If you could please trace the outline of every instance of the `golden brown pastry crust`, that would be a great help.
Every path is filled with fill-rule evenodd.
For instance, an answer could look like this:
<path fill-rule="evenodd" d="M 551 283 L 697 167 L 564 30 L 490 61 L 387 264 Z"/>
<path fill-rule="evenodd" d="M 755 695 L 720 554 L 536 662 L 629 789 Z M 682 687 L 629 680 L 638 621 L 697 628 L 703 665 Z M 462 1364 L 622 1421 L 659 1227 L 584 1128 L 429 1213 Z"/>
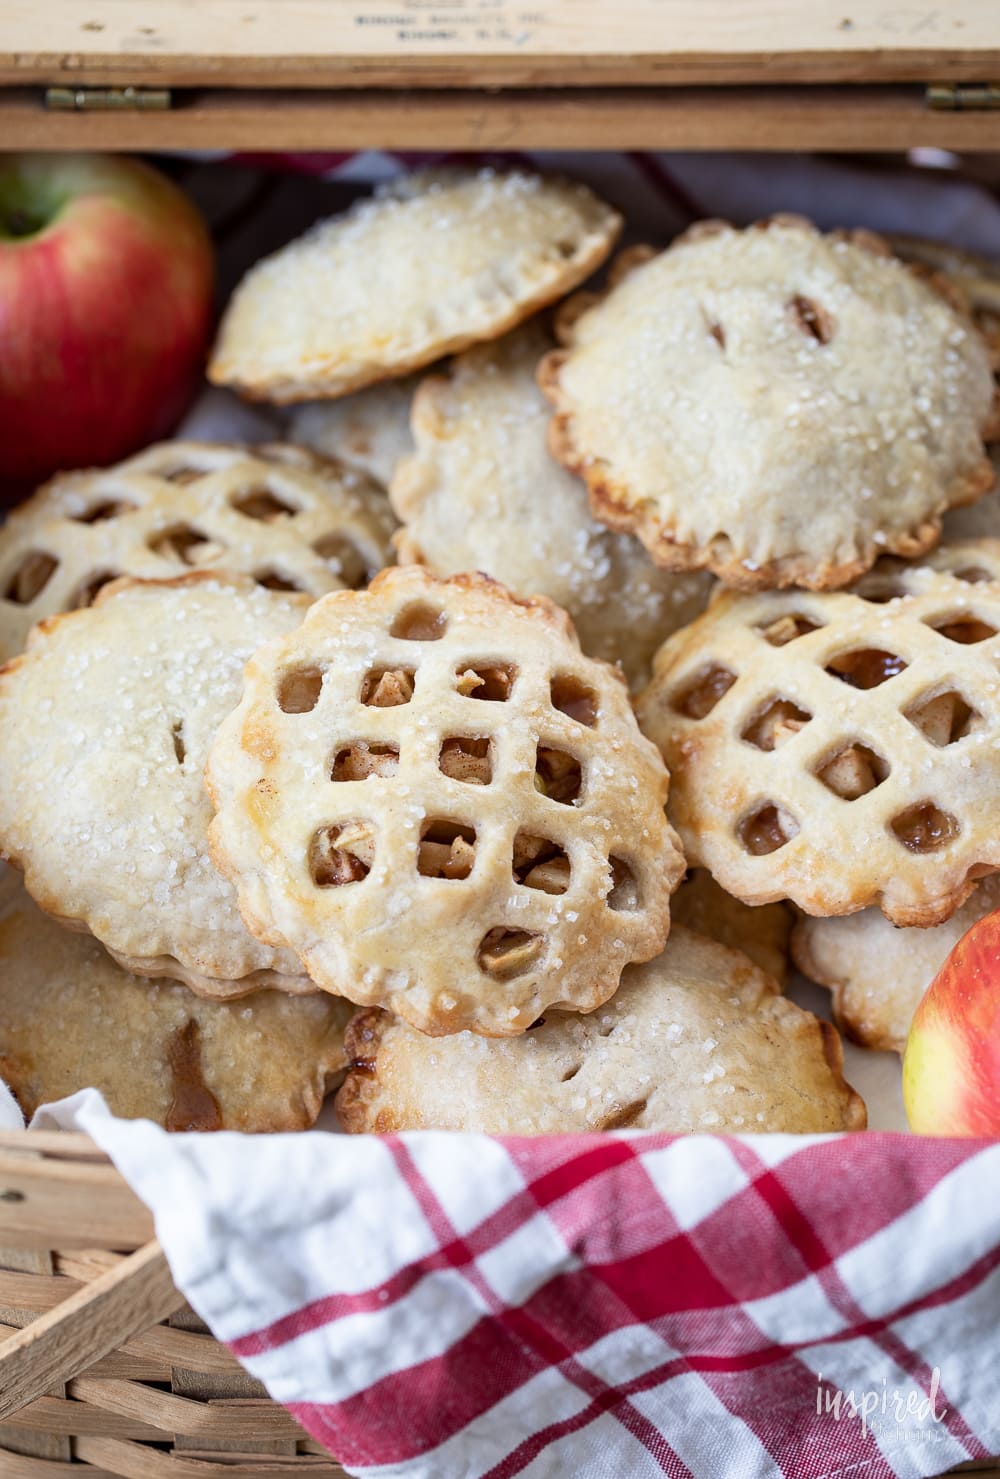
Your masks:
<path fill-rule="evenodd" d="M 344 214 L 318 224 L 303 237 L 255 265 L 239 285 L 225 313 L 207 373 L 214 383 L 230 385 L 249 398 L 288 402 L 343 395 L 381 380 L 401 376 L 479 341 L 497 338 L 580 283 L 604 261 L 621 229 L 621 217 L 580 183 L 518 171 L 441 169 L 416 172 L 388 184 Z"/>
<path fill-rule="evenodd" d="M 940 550 L 924 567 L 887 562 L 867 576 L 856 593 L 721 593 L 701 619 L 666 643 L 656 658 L 654 679 L 637 703 L 641 727 L 660 747 L 673 777 L 670 812 L 693 865 L 706 866 L 727 891 L 753 905 L 788 897 L 810 915 L 844 915 L 877 903 L 895 924 L 929 926 L 948 918 L 968 897 L 977 878 L 1000 867 L 1000 583 L 994 578 L 1000 547 L 983 542 Z"/>
<path fill-rule="evenodd" d="M 342 1035 L 352 1010 L 347 1002 L 321 993 L 301 1000 L 276 991 L 261 991 L 248 1001 L 231 1004 L 201 1000 L 173 981 L 154 985 L 120 970 L 94 938 L 64 930 L 35 907 L 15 874 L 0 881 L 0 1076 L 10 1084 L 27 1118 L 41 1105 L 90 1086 L 101 1090 L 114 1114 L 128 1118 L 148 1118 L 171 1129 L 225 1129 L 256 1133 L 306 1129 L 315 1121 L 324 1097 L 346 1066 Z"/>
<path fill-rule="evenodd" d="M 706 574 L 679 575 L 656 568 L 637 539 L 605 530 L 590 514 L 585 485 L 553 461 L 545 448 L 549 411 L 533 377 L 539 359 L 553 341 L 536 320 L 496 343 L 472 348 L 422 381 L 413 402 L 412 429 L 416 450 L 398 464 L 390 489 L 394 509 L 404 523 L 395 540 L 401 563 L 422 562 L 440 576 L 473 569 L 486 571 L 519 595 L 544 594 L 568 610 L 587 654 L 620 663 L 633 688 L 647 681 L 652 654 L 664 638 L 704 609 L 713 583 Z"/>
<path fill-rule="evenodd" d="M 0 661 L 22 651 L 30 626 L 51 615 L 88 605 L 102 585 L 115 578 L 164 579 L 200 570 L 223 568 L 253 576 L 263 584 L 319 596 L 331 590 L 363 584 L 392 558 L 389 541 L 395 524 L 382 493 L 362 473 L 299 447 L 274 442 L 253 447 L 178 441 L 157 444 L 113 467 L 59 475 L 13 512 L 0 528 Z"/>
<path fill-rule="evenodd" d="M 383 1011 L 361 1011 L 349 1027 L 345 1045 L 352 1066 L 334 1104 L 341 1123 L 350 1134 L 436 1128 L 495 1134 L 533 1134 L 632 1129 L 679 1133 L 814 1132 L 864 1129 L 864 1103 L 842 1078 L 843 1056 L 837 1031 L 779 995 L 776 984 L 741 954 L 676 925 L 663 955 L 645 965 L 628 967 L 617 995 L 586 1018 L 550 1010 L 529 1032 L 515 1039 L 485 1040 L 466 1033 L 433 1042 Z"/>
<path fill-rule="evenodd" d="M 721 223 L 702 223 L 656 258 L 631 255 L 607 297 L 569 305 L 561 321 L 568 347 L 544 357 L 538 382 L 555 407 L 549 442 L 554 457 L 586 480 L 594 513 L 604 524 L 638 534 L 658 564 L 670 569 L 710 569 L 727 584 L 749 590 L 797 585 L 823 590 L 848 584 L 885 552 L 915 558 L 937 542 L 944 510 L 975 500 L 993 485 L 994 475 L 982 443 L 995 411 L 988 353 L 974 327 L 933 284 L 905 268 L 871 232 L 824 237 L 801 218 L 780 217 L 740 233 Z"/>
<path fill-rule="evenodd" d="M 638 732 L 623 682 L 615 671 L 582 655 L 566 613 L 541 596 L 520 601 L 487 576 L 466 574 L 444 581 L 415 566 L 384 571 L 365 593 L 337 593 L 313 605 L 299 631 L 259 651 L 248 666 L 243 702 L 219 730 L 206 775 L 218 813 L 211 829 L 212 856 L 237 888 L 246 925 L 263 940 L 288 942 L 314 981 L 363 1005 L 386 1005 L 432 1035 L 470 1029 L 492 1035 L 521 1033 L 555 1001 L 592 1011 L 614 991 L 626 963 L 658 953 L 669 929 L 669 899 L 684 866 L 664 813 L 668 779 L 656 751 Z"/>
<path fill-rule="evenodd" d="M 47 914 L 90 931 L 139 973 L 169 974 L 208 996 L 234 996 L 266 983 L 302 993 L 313 989 L 290 951 L 262 944 L 245 931 L 233 892 L 209 861 L 207 833 L 212 811 L 201 774 L 216 727 L 238 700 L 244 662 L 263 641 L 295 628 L 310 603 L 306 595 L 265 590 L 247 577 L 206 571 L 161 582 L 116 581 L 104 587 L 91 608 L 49 618 L 31 631 L 26 651 L 0 670 L 0 851 L 24 873 L 28 892 Z"/>

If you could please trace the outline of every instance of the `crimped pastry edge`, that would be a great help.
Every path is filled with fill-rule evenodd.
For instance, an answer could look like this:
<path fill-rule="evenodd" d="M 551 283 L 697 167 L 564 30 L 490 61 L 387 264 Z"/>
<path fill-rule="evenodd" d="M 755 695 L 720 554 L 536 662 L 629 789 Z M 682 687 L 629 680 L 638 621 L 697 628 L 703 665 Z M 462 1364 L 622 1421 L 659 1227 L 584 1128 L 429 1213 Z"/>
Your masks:
<path fill-rule="evenodd" d="M 631 502 L 627 486 L 610 476 L 607 462 L 578 452 L 573 435 L 574 417 L 561 396 L 560 371 L 568 356 L 574 322 L 635 270 L 661 253 L 643 243 L 625 250 L 609 265 L 607 291 L 574 294 L 561 305 L 556 320 L 557 335 L 565 347 L 549 351 L 539 363 L 537 378 L 540 389 L 555 408 L 547 441 L 552 458 L 586 482 L 592 513 L 607 527 L 634 534 L 641 540 L 656 565 L 675 571 L 706 569 L 732 588 L 746 590 L 782 589 L 795 586 L 818 591 L 839 589 L 860 577 L 884 554 L 915 558 L 933 548 L 940 538 L 944 513 L 978 500 L 996 485 L 996 472 L 985 450 L 977 463 L 952 479 L 945 489 L 945 506 L 915 527 L 890 534 L 882 545 L 870 540 L 851 560 L 819 562 L 803 553 L 749 566 L 733 550 L 731 540 L 714 539 L 708 546 L 676 539 L 673 527 L 656 511 L 652 500 Z M 909 273 L 938 293 L 957 312 L 968 318 L 964 301 L 946 275 L 917 263 L 906 263 Z M 848 240 L 878 256 L 896 258 L 887 240 L 873 231 L 861 229 L 830 233 L 834 238 Z M 733 229 L 727 221 L 707 220 L 696 223 L 672 242 L 668 250 Z M 799 215 L 781 214 L 759 220 L 747 229 L 766 229 L 774 224 L 819 234 L 813 222 Z M 980 431 L 985 442 L 1000 434 L 1000 391 Z"/>

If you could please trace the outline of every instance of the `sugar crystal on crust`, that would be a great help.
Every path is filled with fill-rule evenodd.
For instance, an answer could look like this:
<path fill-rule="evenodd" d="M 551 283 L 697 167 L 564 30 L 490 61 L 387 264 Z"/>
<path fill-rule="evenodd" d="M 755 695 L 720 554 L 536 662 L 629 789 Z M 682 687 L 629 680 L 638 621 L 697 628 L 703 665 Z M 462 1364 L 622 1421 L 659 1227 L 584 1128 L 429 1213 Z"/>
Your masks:
<path fill-rule="evenodd" d="M 245 662 L 262 641 L 296 627 L 308 605 L 308 596 L 268 592 L 247 577 L 191 573 L 166 582 L 116 582 L 105 588 L 92 608 L 55 617 L 31 632 L 27 650 L 0 671 L 0 850 L 25 873 L 28 891 L 40 906 L 74 928 L 91 930 L 130 971 L 174 977 L 209 996 L 233 996 L 276 983 L 296 992 L 313 989 L 291 952 L 251 937 L 240 920 L 234 892 L 209 861 L 206 836 L 212 809 L 202 781 L 205 758 L 217 725 L 239 699 Z"/>
<path fill-rule="evenodd" d="M 739 232 L 727 227 L 688 235 L 624 275 L 601 301 L 565 313 L 565 348 L 545 357 L 539 380 L 556 409 L 549 440 L 555 456 L 587 481 L 595 514 L 608 525 L 637 532 L 657 562 L 671 569 L 707 568 L 742 589 L 797 585 L 820 589 L 844 585 L 867 569 L 881 552 L 918 556 L 937 540 L 945 510 L 980 497 L 995 481 L 982 441 L 994 417 L 994 389 L 987 346 L 973 324 L 944 292 L 893 258 L 870 234 L 823 236 L 806 222 L 779 218 Z"/>
<path fill-rule="evenodd" d="M 669 926 L 669 899 L 683 865 L 663 810 L 668 780 L 655 752 L 639 735 L 623 682 L 611 668 L 582 656 L 566 614 L 542 597 L 520 600 L 483 575 L 438 580 L 417 566 L 383 572 L 366 593 L 341 593 L 314 605 L 298 633 L 259 650 L 250 665 L 244 701 L 219 730 L 207 774 L 218 814 L 212 828 L 213 857 L 238 888 L 244 918 L 255 932 L 288 941 L 315 982 L 363 1004 L 389 1005 L 427 1032 L 443 1034 L 464 1029 L 499 1035 L 521 1032 L 552 1002 L 564 1000 L 590 1011 L 614 991 L 624 965 L 658 950 Z M 324 674 L 313 705 L 290 712 L 280 700 L 298 673 Z"/>

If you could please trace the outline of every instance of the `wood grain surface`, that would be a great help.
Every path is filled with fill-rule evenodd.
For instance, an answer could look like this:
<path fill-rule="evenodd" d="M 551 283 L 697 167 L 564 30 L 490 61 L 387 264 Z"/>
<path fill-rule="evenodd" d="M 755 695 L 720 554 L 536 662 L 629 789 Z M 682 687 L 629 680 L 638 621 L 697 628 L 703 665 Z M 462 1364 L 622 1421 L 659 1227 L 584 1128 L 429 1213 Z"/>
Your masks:
<path fill-rule="evenodd" d="M 4 0 L 0 39 L 0 82 L 111 81 L 282 87 L 508 86 L 705 83 L 988 79 L 1000 69 L 1000 20 L 995 0 L 952 0 L 895 4 L 888 0 L 672 0 L 542 0 L 328 0 L 183 0 Z"/>
<path fill-rule="evenodd" d="M 171 1315 L 183 1302 L 172 1282 L 167 1261 L 155 1239 L 9 1337 L 0 1346 L 0 1421 L 44 1394 L 54 1383 L 70 1381 L 130 1338 Z M 121 1404 L 113 1405 L 117 1388 L 132 1388 L 130 1382 L 104 1382 L 104 1394 L 111 1393 L 110 1411 L 123 1411 Z M 139 1415 L 124 1408 L 124 1416 Z M 147 1418 L 157 1426 L 155 1417 Z"/>
<path fill-rule="evenodd" d="M 921 87 L 724 88 L 546 89 L 535 92 L 412 91 L 407 93 L 216 90 L 179 94 L 171 112 L 47 112 L 37 89 L 0 89 L 0 135 L 6 148 L 40 149 L 173 150 L 189 149 L 345 151 L 368 148 L 438 150 L 613 149 L 901 151 L 923 145 L 963 152 L 1000 150 L 1000 112 L 939 112 L 927 108 Z"/>

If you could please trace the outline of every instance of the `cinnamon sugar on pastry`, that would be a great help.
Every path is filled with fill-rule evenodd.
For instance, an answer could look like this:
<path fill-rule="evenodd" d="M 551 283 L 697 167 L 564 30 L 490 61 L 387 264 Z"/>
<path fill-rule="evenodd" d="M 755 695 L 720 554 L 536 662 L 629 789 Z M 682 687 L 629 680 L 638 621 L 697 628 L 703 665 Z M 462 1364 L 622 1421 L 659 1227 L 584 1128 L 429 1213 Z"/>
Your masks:
<path fill-rule="evenodd" d="M 218 813 L 211 829 L 213 858 L 236 887 L 246 925 L 264 941 L 288 943 L 316 983 L 362 1004 L 388 1006 L 431 1035 L 471 1030 L 492 1036 L 521 1033 L 553 1003 L 591 1011 L 613 994 L 626 964 L 657 954 L 669 930 L 669 899 L 684 866 L 664 812 L 668 778 L 654 747 L 639 734 L 623 682 L 615 671 L 582 655 L 567 615 L 541 596 L 521 601 L 484 575 L 464 575 L 445 581 L 413 567 L 382 572 L 367 592 L 334 594 L 313 605 L 298 631 L 261 649 L 248 666 L 244 699 L 218 731 L 206 774 Z"/>
<path fill-rule="evenodd" d="M 568 303 L 562 318 L 565 348 L 545 357 L 539 381 L 556 408 L 549 442 L 555 456 L 587 481 L 595 515 L 611 527 L 637 532 L 657 562 L 671 569 L 709 569 L 729 584 L 750 589 L 796 585 L 822 590 L 848 584 L 886 552 L 916 557 L 936 543 L 945 511 L 986 493 L 995 479 L 982 442 L 997 419 L 988 345 L 946 288 L 901 264 L 872 233 L 822 235 L 801 218 L 778 217 L 741 232 L 720 222 L 699 224 L 661 255 L 630 255 L 607 295 Z"/>

